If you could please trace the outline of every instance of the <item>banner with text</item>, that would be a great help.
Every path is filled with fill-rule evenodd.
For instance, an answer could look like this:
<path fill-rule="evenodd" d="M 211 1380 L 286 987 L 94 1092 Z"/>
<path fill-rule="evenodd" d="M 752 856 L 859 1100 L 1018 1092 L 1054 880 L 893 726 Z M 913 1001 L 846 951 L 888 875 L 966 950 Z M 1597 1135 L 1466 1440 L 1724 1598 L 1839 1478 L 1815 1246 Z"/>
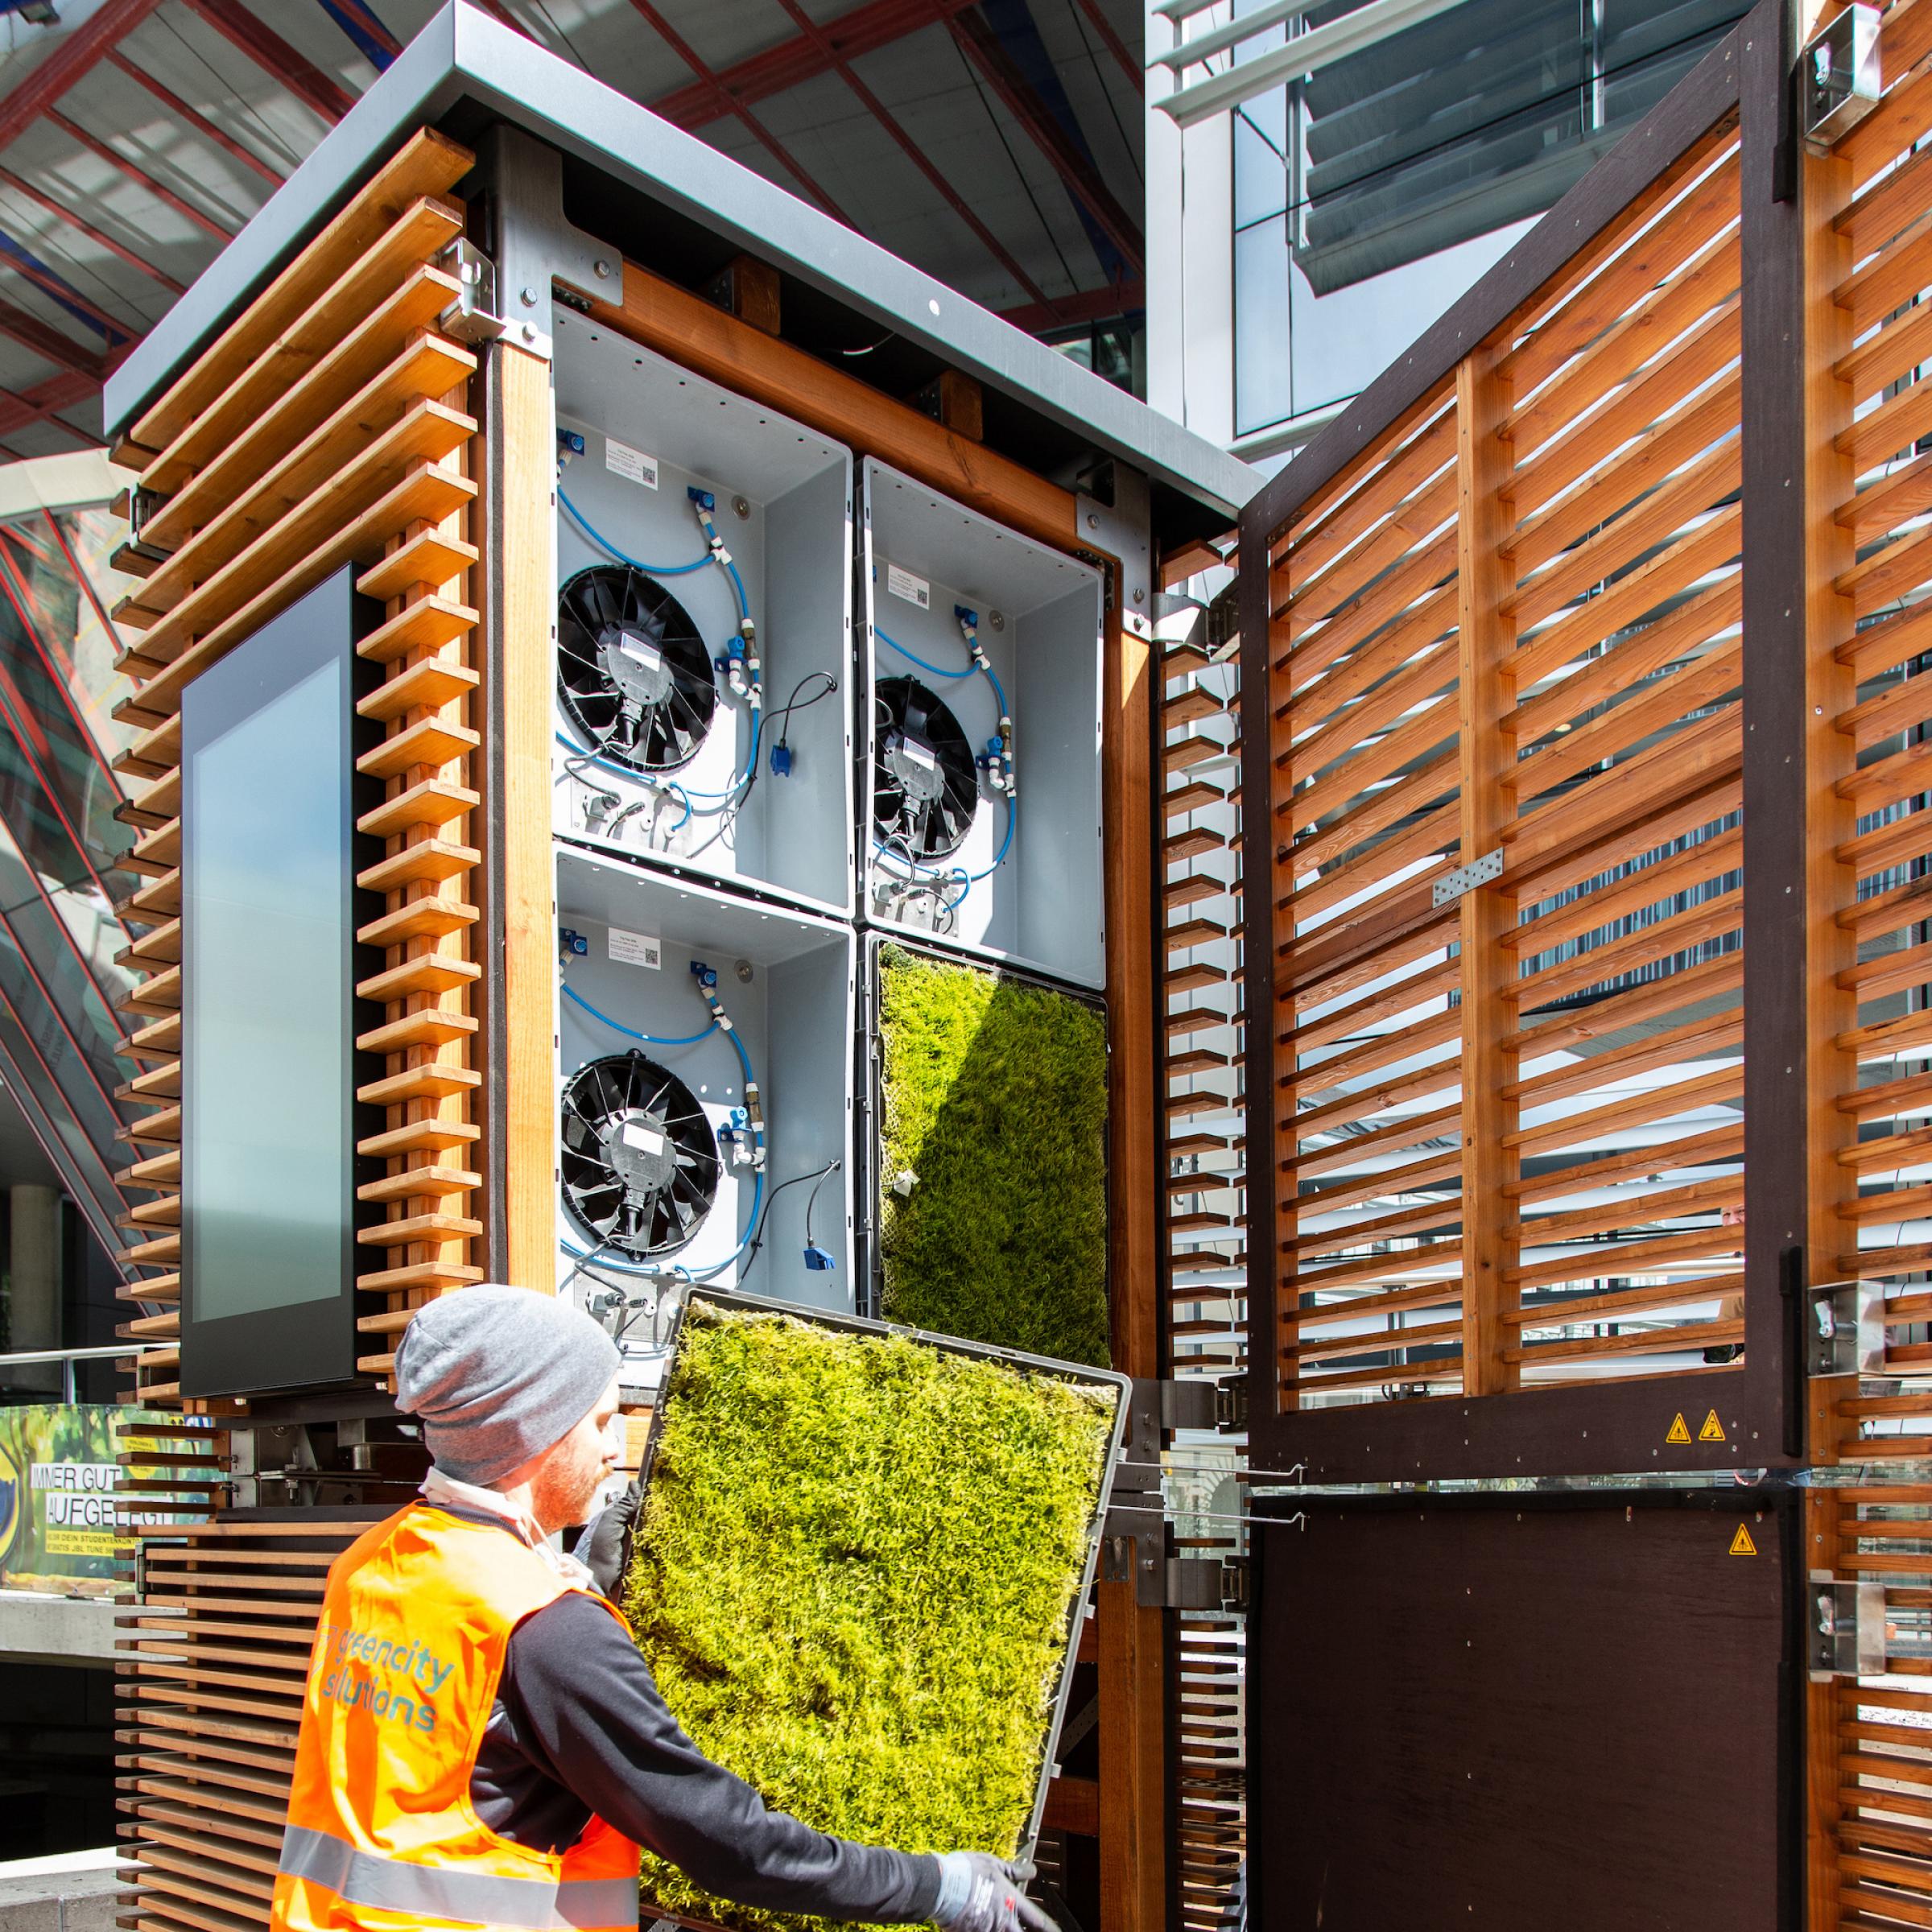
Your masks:
<path fill-rule="evenodd" d="M 52 1404 L 0 1408 L 0 1587 L 72 1594 L 105 1594 L 118 1585 L 117 1493 L 121 1479 L 118 1454 L 143 1447 L 138 1433 L 122 1433 L 141 1419 L 114 1406 Z"/>

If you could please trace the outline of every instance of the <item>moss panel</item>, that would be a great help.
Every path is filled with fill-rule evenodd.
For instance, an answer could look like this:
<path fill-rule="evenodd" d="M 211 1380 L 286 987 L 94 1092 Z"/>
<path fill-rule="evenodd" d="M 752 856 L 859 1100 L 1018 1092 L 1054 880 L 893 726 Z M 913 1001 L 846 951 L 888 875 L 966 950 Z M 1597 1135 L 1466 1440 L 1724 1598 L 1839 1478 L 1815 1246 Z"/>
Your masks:
<path fill-rule="evenodd" d="M 1113 1425 L 1117 1393 L 903 1340 L 836 1331 L 782 1315 L 740 1314 L 692 1302 L 671 1370 L 624 1604 L 669 1707 L 702 1749 L 816 1829 L 914 1852 L 976 1847 L 1010 1856 L 1029 1822 Z M 642 1896 L 662 1910 L 745 1932 L 819 1922 L 722 1902 L 646 1853 Z"/>
<path fill-rule="evenodd" d="M 992 972 L 887 947 L 881 962 L 883 1312 L 888 1320 L 1063 1360 L 1104 1365 L 1108 1360 L 1106 1154 L 1107 1047 L 1104 1015 L 1083 1001 Z M 908 1170 L 918 1178 L 908 1196 L 893 1191 L 893 1178 Z"/>

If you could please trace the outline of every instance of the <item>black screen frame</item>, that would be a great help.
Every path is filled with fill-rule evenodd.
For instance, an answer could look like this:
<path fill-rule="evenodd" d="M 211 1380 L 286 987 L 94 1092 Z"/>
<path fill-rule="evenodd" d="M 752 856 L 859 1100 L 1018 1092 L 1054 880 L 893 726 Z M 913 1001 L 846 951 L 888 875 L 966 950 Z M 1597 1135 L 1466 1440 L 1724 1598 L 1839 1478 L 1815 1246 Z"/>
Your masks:
<path fill-rule="evenodd" d="M 186 685 L 181 709 L 183 968 L 184 1022 L 198 968 L 201 923 L 195 918 L 196 849 L 192 810 L 194 762 L 205 749 L 320 669 L 346 665 L 346 709 L 335 809 L 341 812 L 349 861 L 341 877 L 340 935 L 348 953 L 340 1027 L 340 1075 L 351 1093 L 382 1075 L 382 1058 L 358 1048 L 357 1038 L 382 1022 L 382 1006 L 357 997 L 355 988 L 382 968 L 382 952 L 358 941 L 357 932 L 383 911 L 382 897 L 357 886 L 357 875 L 382 857 L 382 840 L 357 830 L 357 819 L 382 800 L 382 782 L 358 774 L 355 762 L 383 736 L 381 725 L 358 714 L 355 704 L 380 681 L 378 668 L 358 655 L 355 646 L 383 621 L 382 606 L 354 590 L 355 568 L 345 566 Z M 339 1387 L 356 1381 L 357 1233 L 381 1214 L 357 1199 L 357 1187 L 381 1173 L 381 1162 L 357 1154 L 355 1144 L 382 1128 L 382 1109 L 352 1100 L 337 1293 L 307 1302 L 204 1319 L 196 1312 L 196 1170 L 199 1156 L 194 1026 L 184 1023 L 182 1060 L 182 1251 L 180 1317 L 181 1394 L 196 1398 Z"/>

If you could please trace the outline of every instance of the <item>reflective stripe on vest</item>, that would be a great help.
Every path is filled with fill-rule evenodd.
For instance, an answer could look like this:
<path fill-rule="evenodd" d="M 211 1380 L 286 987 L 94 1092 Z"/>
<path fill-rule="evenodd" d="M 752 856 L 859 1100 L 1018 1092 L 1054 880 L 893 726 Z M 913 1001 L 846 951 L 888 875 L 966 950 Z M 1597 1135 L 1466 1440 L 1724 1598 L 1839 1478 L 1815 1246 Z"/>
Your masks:
<path fill-rule="evenodd" d="M 625 1925 L 636 1919 L 638 1893 L 634 1880 L 543 1880 L 409 1863 L 362 1850 L 331 1834 L 292 1826 L 286 1828 L 279 1868 L 281 1872 L 317 1884 L 349 1903 L 434 1919 L 523 1929 L 522 1932 L 555 1932 Z"/>

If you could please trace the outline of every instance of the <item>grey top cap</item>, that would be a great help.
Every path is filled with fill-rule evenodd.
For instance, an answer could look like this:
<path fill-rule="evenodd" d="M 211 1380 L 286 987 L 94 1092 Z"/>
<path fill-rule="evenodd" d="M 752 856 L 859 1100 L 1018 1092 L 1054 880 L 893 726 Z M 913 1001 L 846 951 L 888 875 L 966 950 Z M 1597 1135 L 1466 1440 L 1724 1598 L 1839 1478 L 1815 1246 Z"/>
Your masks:
<path fill-rule="evenodd" d="M 123 428 L 405 136 L 468 100 L 712 229 L 1080 435 L 1093 444 L 1231 518 L 1263 480 L 1254 469 L 803 201 L 460 0 L 449 1 L 106 382 L 104 406 L 109 436 Z"/>

